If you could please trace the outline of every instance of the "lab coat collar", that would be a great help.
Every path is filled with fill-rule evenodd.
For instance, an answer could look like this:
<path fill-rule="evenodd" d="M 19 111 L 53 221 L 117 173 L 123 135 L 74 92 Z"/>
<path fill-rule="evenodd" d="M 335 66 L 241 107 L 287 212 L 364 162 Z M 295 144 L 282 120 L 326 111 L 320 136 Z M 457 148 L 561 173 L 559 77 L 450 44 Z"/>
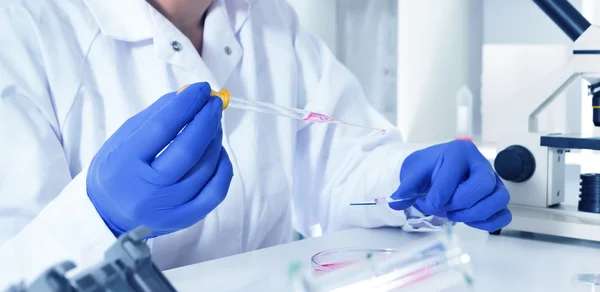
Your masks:
<path fill-rule="evenodd" d="M 153 25 L 150 16 L 151 6 L 144 0 L 84 0 L 96 21 L 102 33 L 107 36 L 123 41 L 135 42 L 147 39 L 152 38 L 153 34 Z"/>
<path fill-rule="evenodd" d="M 155 34 L 156 24 L 153 19 L 152 14 L 157 12 L 146 0 L 83 0 L 86 4 L 91 12 L 103 34 L 121 41 L 135 42 L 153 38 Z M 251 5 L 254 0 L 213 0 L 212 6 L 216 6 L 225 7 L 227 16 L 235 35 L 246 20 Z"/>

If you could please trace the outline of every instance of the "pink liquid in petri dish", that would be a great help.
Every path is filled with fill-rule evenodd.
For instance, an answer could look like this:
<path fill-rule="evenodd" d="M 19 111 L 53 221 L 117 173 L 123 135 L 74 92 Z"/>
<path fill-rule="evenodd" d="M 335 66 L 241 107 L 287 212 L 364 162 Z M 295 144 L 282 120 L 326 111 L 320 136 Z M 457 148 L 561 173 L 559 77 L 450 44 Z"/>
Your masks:
<path fill-rule="evenodd" d="M 303 119 L 306 121 L 318 123 L 335 122 L 357 127 L 366 128 L 370 129 L 377 130 L 383 135 L 384 135 L 388 132 L 384 129 L 378 129 L 361 126 L 341 121 L 330 117 L 323 114 L 312 112 L 310 112 L 308 116 Z"/>
<path fill-rule="evenodd" d="M 330 271 L 345 267 L 355 263 L 354 261 L 349 261 L 351 262 L 340 262 L 334 263 L 320 264 L 320 267 L 315 269 L 314 271 L 318 273 L 323 273 L 330 272 Z"/>

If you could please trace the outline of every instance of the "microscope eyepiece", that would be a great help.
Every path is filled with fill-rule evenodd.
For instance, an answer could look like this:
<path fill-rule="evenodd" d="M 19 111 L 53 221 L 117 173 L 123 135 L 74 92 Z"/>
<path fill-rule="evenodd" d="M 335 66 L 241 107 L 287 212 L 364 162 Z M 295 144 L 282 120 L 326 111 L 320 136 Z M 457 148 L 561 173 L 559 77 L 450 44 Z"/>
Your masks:
<path fill-rule="evenodd" d="M 577 40 L 582 33 L 591 25 L 569 2 L 568 0 L 532 0 L 566 35 L 573 41 Z"/>

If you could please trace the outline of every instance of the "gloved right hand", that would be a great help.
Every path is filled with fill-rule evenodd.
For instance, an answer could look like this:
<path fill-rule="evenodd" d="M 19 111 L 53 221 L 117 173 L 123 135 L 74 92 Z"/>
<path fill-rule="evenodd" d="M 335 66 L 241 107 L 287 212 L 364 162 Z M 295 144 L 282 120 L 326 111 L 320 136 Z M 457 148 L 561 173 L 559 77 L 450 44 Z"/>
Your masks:
<path fill-rule="evenodd" d="M 423 213 L 449 219 L 454 222 L 460 222 L 475 228 L 492 232 L 500 229 L 511 223 L 512 215 L 508 207 L 510 196 L 500 178 L 495 172 L 491 165 L 472 142 L 464 141 L 452 141 L 447 143 L 436 145 L 414 152 L 405 159 L 402 165 L 400 175 L 401 184 L 393 195 L 391 199 L 410 199 L 399 203 L 390 203 L 390 207 L 397 210 L 406 208 L 413 204 L 417 209 Z M 415 196 L 426 192 L 426 197 Z"/>
<path fill-rule="evenodd" d="M 189 86 L 179 93 L 174 92 L 166 94 L 153 104 L 128 120 L 109 138 L 92 160 L 87 175 L 87 193 L 92 203 L 111 231 L 117 236 L 141 225 L 149 227 L 152 231 L 151 238 L 186 228 L 201 220 L 225 199 L 233 174 L 232 165 L 225 150 L 222 146 L 222 131 L 221 127 L 222 105 L 221 99 L 210 96 L 210 86 L 206 83 L 197 83 Z"/>

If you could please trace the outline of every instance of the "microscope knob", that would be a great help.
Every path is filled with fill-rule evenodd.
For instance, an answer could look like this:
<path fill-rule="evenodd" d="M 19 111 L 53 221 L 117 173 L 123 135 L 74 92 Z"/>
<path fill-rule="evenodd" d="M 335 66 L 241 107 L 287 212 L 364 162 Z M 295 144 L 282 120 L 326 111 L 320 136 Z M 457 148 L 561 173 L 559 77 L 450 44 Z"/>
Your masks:
<path fill-rule="evenodd" d="M 528 180 L 534 174 L 535 168 L 535 158 L 529 150 L 523 146 L 513 145 L 499 152 L 496 157 L 494 163 L 494 168 L 500 177 L 505 180 L 515 182 L 522 182 Z"/>

